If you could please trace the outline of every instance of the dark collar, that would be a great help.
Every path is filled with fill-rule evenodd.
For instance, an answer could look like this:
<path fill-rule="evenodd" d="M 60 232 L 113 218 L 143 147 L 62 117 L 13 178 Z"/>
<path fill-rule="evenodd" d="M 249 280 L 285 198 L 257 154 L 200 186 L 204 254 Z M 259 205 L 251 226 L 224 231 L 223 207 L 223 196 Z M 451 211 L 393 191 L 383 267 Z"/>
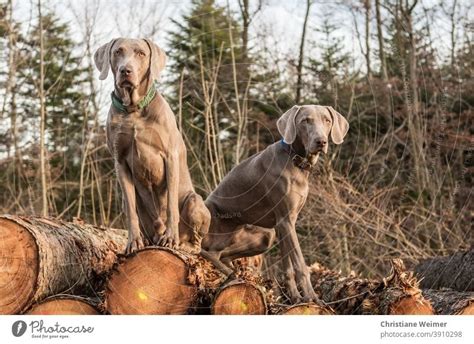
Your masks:
<path fill-rule="evenodd" d="M 123 105 L 122 101 L 113 91 L 111 94 L 112 101 L 112 105 L 119 111 L 125 113 L 131 113 L 142 109 L 149 105 L 156 95 L 156 85 L 154 81 L 146 94 L 136 105 L 127 106 Z"/>
<path fill-rule="evenodd" d="M 300 169 L 306 171 L 311 171 L 311 170 L 313 166 L 309 160 L 305 157 L 303 157 L 295 152 L 291 145 L 286 143 L 283 139 L 282 140 L 281 138 L 280 143 L 285 151 L 286 152 L 287 152 L 292 159 L 293 164 Z"/>

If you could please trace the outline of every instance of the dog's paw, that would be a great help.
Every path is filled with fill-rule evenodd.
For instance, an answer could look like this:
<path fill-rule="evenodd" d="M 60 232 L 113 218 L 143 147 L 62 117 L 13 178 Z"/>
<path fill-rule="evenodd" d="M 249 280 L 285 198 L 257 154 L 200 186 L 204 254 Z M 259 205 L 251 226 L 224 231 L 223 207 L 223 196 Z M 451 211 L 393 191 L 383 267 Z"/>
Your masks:
<path fill-rule="evenodd" d="M 177 234 L 173 231 L 167 228 L 163 234 L 158 238 L 156 244 L 159 246 L 175 249 L 178 248 L 179 244 L 179 238 Z"/>
<path fill-rule="evenodd" d="M 141 236 L 136 236 L 138 237 L 130 238 L 127 244 L 126 250 L 125 252 L 126 254 L 130 254 L 136 251 L 141 249 L 145 246 Z"/>

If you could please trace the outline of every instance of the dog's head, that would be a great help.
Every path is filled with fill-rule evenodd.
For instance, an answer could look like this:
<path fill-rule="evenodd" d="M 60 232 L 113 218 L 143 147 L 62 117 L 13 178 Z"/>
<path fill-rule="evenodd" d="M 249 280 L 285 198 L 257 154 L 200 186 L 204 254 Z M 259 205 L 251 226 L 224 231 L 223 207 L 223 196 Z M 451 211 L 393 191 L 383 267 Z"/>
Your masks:
<path fill-rule="evenodd" d="M 295 105 L 281 116 L 277 122 L 278 129 L 284 140 L 287 144 L 291 144 L 298 138 L 305 149 L 307 155 L 315 155 L 320 152 L 327 153 L 329 135 L 335 144 L 341 144 L 348 131 L 349 127 L 347 120 L 330 106 L 309 105 L 297 106 Z"/>
<path fill-rule="evenodd" d="M 113 73 L 116 88 L 123 92 L 121 93 L 130 95 L 148 80 L 152 81 L 158 78 L 160 73 L 164 67 L 166 62 L 166 56 L 163 50 L 154 43 L 146 39 L 139 39 L 117 38 L 102 46 L 95 52 L 94 57 L 96 66 L 100 72 L 100 79 L 103 80 L 107 78 L 110 68 Z M 125 105 L 131 105 L 124 102 Z"/>

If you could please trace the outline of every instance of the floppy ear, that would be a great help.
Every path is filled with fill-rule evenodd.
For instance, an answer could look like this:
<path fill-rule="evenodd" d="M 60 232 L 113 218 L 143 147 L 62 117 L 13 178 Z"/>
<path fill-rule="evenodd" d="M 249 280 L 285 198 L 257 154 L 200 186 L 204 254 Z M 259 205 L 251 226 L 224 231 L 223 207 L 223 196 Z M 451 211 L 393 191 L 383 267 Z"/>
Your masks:
<path fill-rule="evenodd" d="M 345 118 L 339 113 L 332 108 L 331 106 L 326 106 L 329 111 L 333 121 L 333 124 L 331 130 L 331 137 L 332 141 L 336 144 L 341 144 L 349 129 L 349 124 Z"/>
<path fill-rule="evenodd" d="M 110 68 L 110 51 L 112 47 L 116 40 L 115 38 L 108 43 L 102 46 L 95 52 L 94 57 L 95 64 L 100 73 L 99 79 L 102 80 L 106 79 L 108 75 L 108 72 Z"/>
<path fill-rule="evenodd" d="M 285 143 L 292 144 L 296 137 L 296 125 L 295 120 L 298 113 L 301 107 L 296 105 L 287 111 L 278 119 L 277 123 L 277 127 L 279 132 L 283 138 Z"/>
<path fill-rule="evenodd" d="M 152 79 L 156 79 L 158 78 L 160 73 L 163 69 L 165 67 L 166 61 L 166 55 L 164 51 L 157 45 L 148 39 L 144 39 L 148 44 L 151 50 L 151 65 L 150 67 Z"/>

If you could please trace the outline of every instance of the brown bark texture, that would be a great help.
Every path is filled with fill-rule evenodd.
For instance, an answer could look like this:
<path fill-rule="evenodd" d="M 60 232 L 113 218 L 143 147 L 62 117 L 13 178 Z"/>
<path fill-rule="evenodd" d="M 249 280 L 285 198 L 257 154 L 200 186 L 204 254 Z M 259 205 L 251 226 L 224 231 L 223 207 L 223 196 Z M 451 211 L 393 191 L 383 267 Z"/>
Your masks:
<path fill-rule="evenodd" d="M 420 280 L 420 284 L 423 289 L 438 289 L 447 288 L 459 291 L 474 291 L 474 248 L 470 249 L 472 250 L 457 252 L 452 255 L 441 257 L 435 257 L 421 261 L 414 269 L 417 276 Z"/>
<path fill-rule="evenodd" d="M 423 292 L 424 297 L 431 302 L 437 314 L 446 315 L 474 315 L 474 292 L 462 292 L 446 289 L 440 290 L 428 289 L 424 289 Z"/>

